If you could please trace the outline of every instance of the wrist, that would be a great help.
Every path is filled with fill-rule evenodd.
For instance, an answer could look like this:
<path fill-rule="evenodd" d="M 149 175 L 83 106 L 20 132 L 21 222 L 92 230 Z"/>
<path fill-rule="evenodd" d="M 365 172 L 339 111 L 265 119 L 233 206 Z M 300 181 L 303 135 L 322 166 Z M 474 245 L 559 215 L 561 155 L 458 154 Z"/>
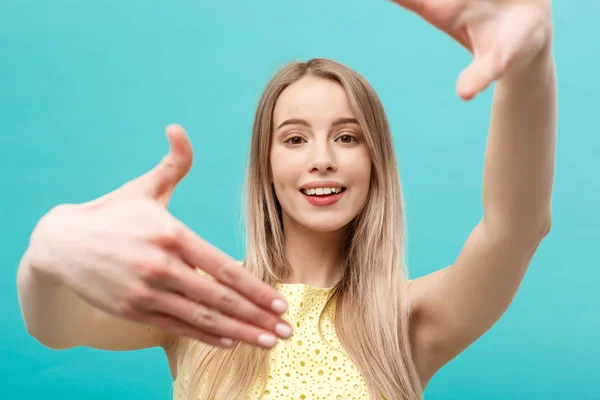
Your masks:
<path fill-rule="evenodd" d="M 553 76 L 554 66 L 554 60 L 551 41 L 549 40 L 540 50 L 538 53 L 527 62 L 517 66 L 506 72 L 498 82 L 501 86 L 516 86 L 521 88 L 529 86 L 534 86 L 542 82 L 546 82 Z"/>
<path fill-rule="evenodd" d="M 53 208 L 39 220 L 30 237 L 29 245 L 26 251 L 25 256 L 28 265 L 33 273 L 53 281 L 60 282 L 62 278 L 59 268 L 62 263 L 59 259 L 58 254 L 60 254 L 59 245 L 64 234 L 65 219 L 67 214 L 71 212 L 71 205 L 58 205 Z"/>

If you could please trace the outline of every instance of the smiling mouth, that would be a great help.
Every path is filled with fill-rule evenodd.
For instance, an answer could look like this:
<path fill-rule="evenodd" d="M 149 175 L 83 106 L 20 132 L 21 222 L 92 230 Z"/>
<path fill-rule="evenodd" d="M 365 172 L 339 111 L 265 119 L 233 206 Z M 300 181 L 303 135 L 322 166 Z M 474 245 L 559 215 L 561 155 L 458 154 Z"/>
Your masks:
<path fill-rule="evenodd" d="M 345 191 L 347 189 L 344 187 L 332 187 L 330 188 L 319 188 L 301 189 L 300 191 L 304 194 L 308 196 L 323 197 L 339 194 Z"/>

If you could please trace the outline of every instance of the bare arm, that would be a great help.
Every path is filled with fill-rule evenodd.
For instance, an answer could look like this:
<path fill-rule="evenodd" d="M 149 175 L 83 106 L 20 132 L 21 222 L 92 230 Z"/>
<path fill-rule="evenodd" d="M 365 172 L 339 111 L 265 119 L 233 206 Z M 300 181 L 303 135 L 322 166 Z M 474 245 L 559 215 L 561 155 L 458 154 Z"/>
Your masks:
<path fill-rule="evenodd" d="M 85 204 L 63 205 L 52 210 L 39 222 L 31 236 L 29 247 L 19 267 L 17 283 L 22 313 L 28 331 L 42 343 L 49 347 L 59 349 L 82 346 L 114 350 L 130 350 L 156 346 L 171 347 L 174 338 L 183 336 L 217 347 L 229 348 L 237 340 L 263 348 L 272 348 L 278 339 L 291 337 L 291 328 L 280 316 L 287 310 L 287 303 L 274 288 L 263 282 L 224 253 L 204 240 L 168 212 L 167 205 L 176 186 L 191 168 L 193 154 L 191 144 L 184 130 L 177 124 L 166 128 L 172 150 L 154 168 L 113 191 Z M 200 276 L 195 269 L 200 269 L 216 279 L 210 280 Z"/>
<path fill-rule="evenodd" d="M 22 258 L 17 275 L 18 294 L 23 317 L 27 331 L 42 344 L 53 349 L 66 349 L 81 346 L 109 350 L 132 350 L 166 345 L 171 342 L 171 336 L 158 328 L 144 325 L 118 318 L 108 314 L 90 305 L 53 277 L 46 274 L 30 262 L 30 249 Z"/>
<path fill-rule="evenodd" d="M 426 381 L 439 369 L 482 335 L 500 318 L 510 305 L 538 246 L 550 230 L 552 189 L 555 161 L 557 102 L 555 69 L 550 44 L 525 68 L 504 76 L 497 84 L 494 96 L 491 124 L 486 152 L 483 179 L 483 194 L 484 216 L 472 232 L 454 264 L 444 269 L 413 281 L 410 288 L 417 323 L 414 338 L 416 355 Z"/>

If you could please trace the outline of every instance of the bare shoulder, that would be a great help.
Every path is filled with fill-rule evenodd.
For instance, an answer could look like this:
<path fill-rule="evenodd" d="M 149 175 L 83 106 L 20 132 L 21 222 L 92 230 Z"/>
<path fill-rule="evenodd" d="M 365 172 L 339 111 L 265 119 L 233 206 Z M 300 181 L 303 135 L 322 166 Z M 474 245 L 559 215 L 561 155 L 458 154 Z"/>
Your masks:
<path fill-rule="evenodd" d="M 162 347 L 166 355 L 173 380 L 177 378 L 178 372 L 179 367 L 183 361 L 183 359 L 189 346 L 189 339 L 181 336 L 176 335 L 172 335 L 164 342 Z"/>
<path fill-rule="evenodd" d="M 450 335 L 452 326 L 448 324 L 442 324 L 437 316 L 445 313 L 444 308 L 451 305 L 451 300 L 446 305 L 436 299 L 436 293 L 444 292 L 440 288 L 448 284 L 447 280 L 448 268 L 444 268 L 410 281 L 408 288 L 408 295 L 410 303 L 411 326 L 410 335 L 411 349 L 416 368 L 419 374 L 422 386 L 425 387 L 436 373 L 447 363 L 468 346 L 466 344 L 451 355 L 446 354 L 448 345 L 445 341 L 440 339 L 445 331 Z"/>
<path fill-rule="evenodd" d="M 430 347 L 430 343 L 426 339 L 421 328 L 424 314 L 421 309 L 423 303 L 422 298 L 427 295 L 422 284 L 422 279 L 418 278 L 410 281 L 408 287 L 408 295 L 410 306 L 410 339 L 412 356 L 419 375 L 422 387 L 426 386 L 437 371 L 432 360 L 435 350 Z"/>
<path fill-rule="evenodd" d="M 167 358 L 173 380 L 176 380 L 181 371 L 181 367 L 184 362 L 189 362 L 185 359 L 193 344 L 194 349 L 204 349 L 204 346 L 209 346 L 208 344 L 183 336 L 173 336 L 162 346 Z"/>
<path fill-rule="evenodd" d="M 506 312 L 514 299 L 526 271 L 541 241 L 548 232 L 530 234 L 513 231 L 493 232 L 481 221 L 470 234 L 458 257 L 453 264 L 412 281 L 408 290 L 411 307 L 411 344 L 413 348 L 415 362 L 425 381 L 429 379 L 441 368 L 456 357 L 488 331 Z"/>
<path fill-rule="evenodd" d="M 411 327 L 410 334 L 411 348 L 413 356 L 423 387 L 427 385 L 433 376 L 444 366 L 464 350 L 470 344 L 461 340 L 459 346 L 454 339 L 451 343 L 447 341 L 458 335 L 465 334 L 454 332 L 455 328 L 446 318 L 439 317 L 451 313 L 449 309 L 457 306 L 446 296 L 440 298 L 441 293 L 445 293 L 443 288 L 449 284 L 448 274 L 451 274 L 451 269 L 446 267 L 411 281 L 408 287 L 408 295 L 410 303 Z"/>

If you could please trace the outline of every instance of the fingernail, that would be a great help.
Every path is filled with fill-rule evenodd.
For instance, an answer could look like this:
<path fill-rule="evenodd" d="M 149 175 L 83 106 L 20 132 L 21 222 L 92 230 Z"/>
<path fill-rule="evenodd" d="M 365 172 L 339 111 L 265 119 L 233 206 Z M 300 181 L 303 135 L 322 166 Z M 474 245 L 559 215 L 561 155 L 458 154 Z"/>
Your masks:
<path fill-rule="evenodd" d="M 220 341 L 223 346 L 227 347 L 231 347 L 233 344 L 233 340 L 229 338 L 221 338 Z"/>
<path fill-rule="evenodd" d="M 289 325 L 282 323 L 278 323 L 275 328 L 275 332 L 281 337 L 285 339 L 288 339 L 292 334 L 292 329 Z"/>
<path fill-rule="evenodd" d="M 286 311 L 287 311 L 288 306 L 284 300 L 280 299 L 276 299 L 272 302 L 271 306 L 274 311 L 279 313 L 283 313 Z"/>
<path fill-rule="evenodd" d="M 263 333 L 259 335 L 258 339 L 258 343 L 263 346 L 269 348 L 273 347 L 276 343 L 277 339 L 272 335 Z"/>

